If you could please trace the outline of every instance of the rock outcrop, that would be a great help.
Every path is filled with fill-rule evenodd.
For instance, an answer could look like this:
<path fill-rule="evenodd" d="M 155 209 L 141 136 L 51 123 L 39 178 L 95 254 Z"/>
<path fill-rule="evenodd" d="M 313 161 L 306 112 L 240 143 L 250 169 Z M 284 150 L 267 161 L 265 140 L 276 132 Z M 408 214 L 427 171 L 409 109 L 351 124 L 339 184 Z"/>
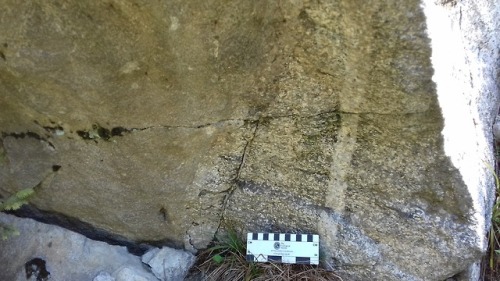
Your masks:
<path fill-rule="evenodd" d="M 154 248 L 143 255 L 141 259 L 144 263 L 150 266 L 152 271 L 157 278 L 162 281 L 183 281 L 185 278 L 189 270 L 194 264 L 195 260 L 195 256 L 185 251 L 165 247 L 161 249 Z"/>
<path fill-rule="evenodd" d="M 47 280 L 98 281 L 182 281 L 194 263 L 195 256 L 185 251 L 165 247 L 161 249 L 152 247 L 141 257 L 129 253 L 125 247 L 110 245 L 106 243 L 89 239 L 84 236 L 57 226 L 44 224 L 30 219 L 24 219 L 0 213 L 0 222 L 8 225 L 19 231 L 19 236 L 11 236 L 6 240 L 0 241 L 0 262 L 3 266 L 0 275 L 0 280 L 32 280 L 43 281 Z"/>
<path fill-rule="evenodd" d="M 194 251 L 206 247 L 224 218 L 254 231 L 314 232 L 320 234 L 323 261 L 345 277 L 357 280 L 442 280 L 465 270 L 481 256 L 493 181 L 487 179 L 487 168 L 477 163 L 492 162 L 490 127 L 498 102 L 498 71 L 491 67 L 498 59 L 498 5 L 492 0 L 476 5 L 472 1 L 54 1 L 49 3 L 2 1 L 0 23 L 0 194 L 7 196 L 20 189 L 35 186 L 36 194 L 31 205 L 49 215 L 81 221 L 87 228 L 136 243 L 166 244 Z M 474 37 L 464 36 L 464 45 L 481 39 L 483 49 L 466 49 L 467 60 L 485 61 L 470 74 L 449 77 L 454 81 L 465 81 L 471 85 L 452 105 L 440 99 L 443 87 L 433 81 L 431 56 L 436 56 L 439 42 L 432 26 L 427 27 L 423 8 L 441 10 L 444 20 L 460 24 L 452 30 L 460 34 L 462 21 L 473 25 L 479 15 L 482 23 Z M 472 147 L 451 150 L 446 146 L 456 140 L 457 127 L 448 108 L 457 107 L 468 110 L 467 127 L 473 127 Z M 448 72 L 438 67 L 433 57 L 436 74 Z M 463 163 L 474 163 L 476 173 Z"/>
<path fill-rule="evenodd" d="M 154 274 L 143 265 L 140 258 L 127 252 L 126 247 L 109 245 L 103 242 L 91 240 L 81 235 L 56 226 L 40 223 L 30 219 L 21 219 L 10 215 L 0 214 L 0 221 L 13 227 L 20 232 L 20 236 L 10 237 L 9 239 L 0 241 L 0 259 L 2 266 L 0 273 L 0 280 L 8 280 L 17 281 L 34 280 L 41 281 L 52 280 L 61 281 L 65 280 L 82 281 L 87 281 L 91 280 L 98 281 L 108 280 L 119 281 L 137 280 L 146 281 L 158 281 Z"/>

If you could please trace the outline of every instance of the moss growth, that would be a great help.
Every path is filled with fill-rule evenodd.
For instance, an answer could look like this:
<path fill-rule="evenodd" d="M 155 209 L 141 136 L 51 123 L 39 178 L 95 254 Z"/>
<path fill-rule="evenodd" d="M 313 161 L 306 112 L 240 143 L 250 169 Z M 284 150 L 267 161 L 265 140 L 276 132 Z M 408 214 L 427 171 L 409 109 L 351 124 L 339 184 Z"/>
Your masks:
<path fill-rule="evenodd" d="M 0 200 L 0 211 L 11 211 L 19 209 L 23 205 L 28 203 L 28 199 L 34 194 L 34 188 L 27 188 L 22 190 L 21 190 L 16 193 L 8 198 L 4 200 Z M 19 232 L 14 228 L 10 226 L 0 223 L 0 235 L 3 240 L 5 240 L 10 237 L 15 235 L 19 235 Z"/>

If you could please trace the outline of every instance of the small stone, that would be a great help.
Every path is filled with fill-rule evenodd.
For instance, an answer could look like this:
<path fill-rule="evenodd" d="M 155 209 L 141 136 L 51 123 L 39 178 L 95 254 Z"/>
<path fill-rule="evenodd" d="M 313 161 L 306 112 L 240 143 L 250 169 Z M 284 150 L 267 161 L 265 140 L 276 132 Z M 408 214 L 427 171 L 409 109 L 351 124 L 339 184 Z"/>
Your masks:
<path fill-rule="evenodd" d="M 117 281 L 157 281 L 157 279 L 151 276 L 147 276 L 145 275 L 133 268 L 127 267 L 123 267 L 119 269 L 114 273 L 116 280 Z"/>
<path fill-rule="evenodd" d="M 496 141 L 500 141 L 500 117 L 498 116 L 497 116 L 493 125 L 493 129 L 492 129 L 494 137 Z"/>
<path fill-rule="evenodd" d="M 110 273 L 106 272 L 101 272 L 92 280 L 95 281 L 115 281 L 117 280 L 113 277 L 112 277 Z"/>
<path fill-rule="evenodd" d="M 152 249 L 142 256 L 142 261 L 150 266 L 153 272 L 157 278 L 163 281 L 182 281 L 195 261 L 195 255 L 185 251 L 164 247 L 161 249 Z"/>

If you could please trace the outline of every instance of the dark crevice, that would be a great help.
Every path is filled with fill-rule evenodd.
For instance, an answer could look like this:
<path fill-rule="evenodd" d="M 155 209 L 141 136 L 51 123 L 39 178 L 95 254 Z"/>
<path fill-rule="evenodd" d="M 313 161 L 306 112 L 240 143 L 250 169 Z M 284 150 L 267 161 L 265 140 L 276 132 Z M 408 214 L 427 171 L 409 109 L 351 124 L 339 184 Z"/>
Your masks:
<path fill-rule="evenodd" d="M 46 141 L 46 140 L 36 133 L 29 131 L 25 132 L 17 133 L 14 132 L 12 133 L 8 133 L 2 132 L 2 138 L 11 137 L 17 138 L 16 139 L 29 137 L 34 138 L 40 140 Z"/>
<path fill-rule="evenodd" d="M 188 232 L 187 230 L 186 233 L 186 234 L 188 238 L 187 240 L 190 246 L 194 249 L 196 249 L 195 245 L 193 244 L 191 236 Z"/>
<path fill-rule="evenodd" d="M 256 122 L 259 120 L 255 119 L 223 119 L 225 120 L 221 120 L 214 122 L 209 122 L 201 124 L 185 125 L 164 125 L 148 127 L 143 130 L 149 129 L 153 129 L 157 128 L 164 129 L 199 129 L 214 126 L 220 126 L 226 124 L 224 123 L 237 122 L 242 122 L 247 123 Z"/>
<path fill-rule="evenodd" d="M 377 112 L 371 112 L 367 111 L 365 112 L 345 111 L 336 111 L 335 113 L 346 115 L 359 115 L 364 116 L 370 115 L 383 116 L 390 116 L 399 117 L 416 115 L 421 114 L 427 114 L 433 109 L 429 109 L 429 110 L 418 111 L 414 112 L 391 113 Z"/>
<path fill-rule="evenodd" d="M 166 207 L 161 207 L 159 211 L 159 213 L 161 216 L 164 222 L 171 223 L 171 220 L 169 215 L 166 209 L 164 208 Z"/>
<path fill-rule="evenodd" d="M 76 132 L 82 139 L 87 140 L 93 140 L 95 141 L 99 139 L 103 140 L 108 141 L 113 137 L 121 137 L 128 133 L 138 130 L 146 130 L 144 129 L 138 129 L 134 128 L 130 129 L 120 126 L 114 127 L 110 129 L 103 127 L 98 124 L 94 124 L 90 130 L 77 130 Z"/>
<path fill-rule="evenodd" d="M 51 272 L 47 271 L 46 265 L 46 261 L 40 258 L 34 258 L 29 261 L 25 263 L 25 267 L 26 279 L 28 280 L 32 280 L 31 278 L 33 275 L 36 279 L 36 281 L 45 281 L 50 279 L 50 273 Z"/>
<path fill-rule="evenodd" d="M 54 149 L 55 147 L 47 140 L 49 139 L 53 136 L 60 136 L 64 135 L 64 128 L 61 126 L 56 124 L 55 122 L 51 121 L 52 126 L 45 126 L 40 124 L 37 120 L 33 120 L 34 123 L 41 128 L 46 132 L 44 140 L 48 142 Z"/>
<path fill-rule="evenodd" d="M 236 177 L 233 179 L 233 183 L 231 188 L 228 190 L 224 192 L 228 192 L 227 193 L 223 200 L 222 205 L 222 214 L 216 232 L 218 232 L 223 222 L 224 218 L 224 214 L 228 204 L 229 200 L 234 192 L 238 187 L 237 183 L 239 182 L 241 174 L 241 172 L 245 164 L 245 162 L 251 146 L 255 138 L 256 138 L 259 127 L 261 121 L 260 120 L 255 122 L 255 127 L 250 138 L 246 143 L 242 154 L 241 161 L 239 165 L 236 173 Z"/>
<path fill-rule="evenodd" d="M 20 217 L 33 219 L 42 223 L 56 225 L 85 236 L 90 239 L 104 242 L 112 245 L 125 246 L 131 254 L 140 256 L 153 247 L 161 247 L 165 246 L 180 249 L 184 246 L 181 243 L 173 241 L 167 239 L 154 241 L 134 241 L 126 238 L 120 235 L 113 234 L 105 230 L 96 227 L 77 218 L 68 216 L 55 212 L 45 211 L 38 209 L 31 205 L 25 205 L 16 211 L 5 212 Z"/>
<path fill-rule="evenodd" d="M 343 111 L 337 109 L 332 109 L 308 115 L 297 114 L 275 115 L 264 115 L 257 119 L 227 119 L 214 122 L 210 122 L 202 124 L 184 125 L 164 125 L 152 126 L 141 128 L 127 128 L 122 126 L 118 126 L 111 128 L 105 128 L 98 124 L 94 124 L 91 129 L 76 130 L 76 132 L 83 140 L 92 140 L 96 142 L 99 140 L 109 141 L 114 137 L 121 137 L 134 132 L 155 129 L 199 129 L 214 126 L 221 126 L 226 123 L 235 122 L 244 122 L 245 124 L 259 122 L 264 122 L 277 119 L 286 118 L 299 118 L 303 119 L 319 117 L 326 114 L 329 114 L 364 115 L 401 116 L 417 114 L 424 114 L 429 111 L 402 113 L 365 112 Z M 31 137 L 48 143 L 53 148 L 55 148 L 53 144 L 48 140 L 49 136 L 45 138 L 36 133 L 30 131 L 18 133 L 16 132 L 2 132 L 1 135 L 4 138 L 8 136 L 18 138 Z M 44 126 L 35 121 L 34 122 L 50 134 L 59 134 L 65 131 L 63 127 L 58 125 L 52 126 Z"/>
<path fill-rule="evenodd" d="M 2 132 L 1 135 L 2 139 L 9 137 L 12 137 L 16 139 L 32 138 L 46 143 L 55 150 L 55 146 L 47 139 L 43 137 L 36 133 L 29 131 L 25 132 L 20 132 L 22 133 L 12 132 L 8 133 L 6 132 Z"/>
<path fill-rule="evenodd" d="M 244 148 L 242 158 L 238 168 L 237 173 L 235 180 L 236 181 L 240 178 L 241 172 L 243 167 L 245 163 L 246 158 L 251 145 L 253 142 L 257 134 L 257 129 L 258 131 L 260 121 L 257 121 L 255 125 L 255 128 L 250 139 L 246 144 Z"/>
<path fill-rule="evenodd" d="M 345 113 L 338 110 L 326 110 L 314 114 L 306 115 L 297 114 L 275 115 L 264 115 L 258 119 L 226 119 L 213 122 L 209 122 L 201 124 L 185 125 L 163 125 L 153 126 L 137 129 L 126 129 L 129 133 L 135 130 L 139 130 L 141 131 L 151 129 L 199 129 L 214 126 L 220 126 L 226 123 L 237 122 L 244 122 L 245 124 L 263 122 L 272 120 L 276 119 L 287 118 L 304 118 L 302 119 L 312 118 L 327 114 L 336 113 Z M 354 113 L 344 112 L 347 114 L 356 114 Z M 364 114 L 363 112 L 358 114 Z"/>
<path fill-rule="evenodd" d="M 56 165 L 52 165 L 52 171 L 55 172 L 59 171 L 60 170 L 62 166 L 60 165 L 54 164 Z"/>
<path fill-rule="evenodd" d="M 91 140 L 89 139 L 94 139 L 93 137 L 91 138 L 88 131 L 77 130 L 76 132 L 82 139 Z"/>
<path fill-rule="evenodd" d="M 21 138 L 25 138 L 26 137 L 26 133 L 10 133 L 2 132 L 2 138 L 11 137 L 13 137 L 17 139 Z"/>
<path fill-rule="evenodd" d="M 123 136 L 124 133 L 126 133 L 130 132 L 130 130 L 123 127 L 115 127 L 111 129 L 111 136 Z"/>
<path fill-rule="evenodd" d="M 368 112 L 355 112 L 343 111 L 336 109 L 319 112 L 308 115 L 297 114 L 275 115 L 264 115 L 258 119 L 227 119 L 214 122 L 210 122 L 202 124 L 184 125 L 164 125 L 152 126 L 141 128 L 127 128 L 122 126 L 118 126 L 111 128 L 107 128 L 97 124 L 93 124 L 91 129 L 76 130 L 76 132 L 83 140 L 92 140 L 96 142 L 99 140 L 109 141 L 114 137 L 121 137 L 134 132 L 155 129 L 199 129 L 214 126 L 221 126 L 226 123 L 235 122 L 244 122 L 245 124 L 259 122 L 264 122 L 277 119 L 286 118 L 300 118 L 302 119 L 313 118 L 332 113 L 341 114 L 368 115 L 398 116 L 412 114 L 422 114 L 428 111 L 396 114 L 392 113 Z M 53 148 L 55 148 L 53 144 L 48 140 L 49 136 L 45 138 L 36 133 L 30 131 L 18 133 L 16 132 L 2 132 L 1 135 L 4 138 L 8 136 L 18 138 L 31 137 L 48 143 Z M 37 121 L 33 121 L 50 134 L 60 134 L 64 132 L 64 128 L 60 125 L 48 126 L 41 125 Z"/>
<path fill-rule="evenodd" d="M 220 191 L 213 191 L 205 189 L 200 190 L 198 197 L 200 197 L 208 195 L 215 195 L 219 194 L 228 193 L 231 189 L 231 188 Z"/>
<path fill-rule="evenodd" d="M 64 131 L 64 129 L 60 126 L 56 126 L 52 127 L 48 126 L 43 126 L 44 129 L 48 132 L 52 134 L 56 134 L 59 131 Z"/>

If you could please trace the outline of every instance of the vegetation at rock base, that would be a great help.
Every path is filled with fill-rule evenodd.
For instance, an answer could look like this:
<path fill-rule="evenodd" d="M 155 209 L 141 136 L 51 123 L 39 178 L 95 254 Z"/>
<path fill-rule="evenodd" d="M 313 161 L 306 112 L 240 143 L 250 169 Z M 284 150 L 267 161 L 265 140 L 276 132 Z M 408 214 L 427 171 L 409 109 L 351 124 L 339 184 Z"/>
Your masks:
<path fill-rule="evenodd" d="M 494 176 L 496 189 L 496 195 L 495 202 L 492 208 L 491 227 L 488 236 L 488 249 L 487 254 L 484 258 L 482 264 L 481 280 L 490 281 L 500 280 L 500 181 L 496 170 L 492 167 L 487 164 L 488 167 Z M 499 151 L 500 144 L 497 142 L 496 147 L 497 156 L 496 154 L 496 162 L 497 168 L 500 167 L 500 155 L 498 155 Z"/>
<path fill-rule="evenodd" d="M 342 281 L 342 279 L 333 272 L 329 271 L 318 266 L 310 265 L 285 264 L 273 263 L 254 263 L 246 261 L 246 242 L 239 238 L 244 236 L 233 228 L 230 227 L 225 229 L 224 234 L 216 236 L 212 244 L 209 248 L 198 255 L 197 260 L 197 265 L 193 268 L 204 276 L 203 280 L 216 281 L 230 281 L 282 281 L 295 280 Z"/>
<path fill-rule="evenodd" d="M 28 199 L 32 196 L 34 192 L 34 188 L 25 188 L 12 195 L 4 200 L 0 200 L 0 211 L 13 211 L 19 209 L 23 205 L 28 203 Z M 0 223 L 0 235 L 3 241 L 12 236 L 19 235 L 19 232 L 14 228 L 8 225 Z"/>

